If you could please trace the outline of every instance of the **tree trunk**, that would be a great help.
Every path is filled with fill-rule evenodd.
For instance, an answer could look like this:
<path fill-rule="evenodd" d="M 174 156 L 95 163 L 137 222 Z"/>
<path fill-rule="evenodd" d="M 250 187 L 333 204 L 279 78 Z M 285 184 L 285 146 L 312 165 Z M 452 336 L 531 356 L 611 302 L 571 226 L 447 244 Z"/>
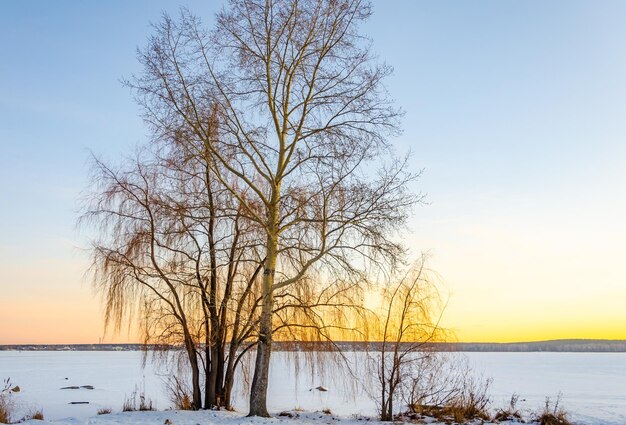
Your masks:
<path fill-rule="evenodd" d="M 232 390 L 234 382 L 235 367 L 235 363 L 236 349 L 234 348 L 235 344 L 231 340 L 231 345 L 229 348 L 229 356 L 228 361 L 226 367 L 224 383 L 224 390 L 223 395 L 222 402 L 224 406 L 227 410 L 232 410 L 231 400 Z"/>
<path fill-rule="evenodd" d="M 190 363 L 192 374 L 192 403 L 194 410 L 198 410 L 202 408 L 202 402 L 200 384 L 200 375 L 199 366 L 194 344 L 190 341 L 190 336 L 186 336 L 186 341 L 185 343 Z"/>
<path fill-rule="evenodd" d="M 249 416 L 254 416 L 269 417 L 266 400 L 267 396 L 269 371 L 272 340 L 272 319 L 274 299 L 273 288 L 276 264 L 277 262 L 277 237 L 275 229 L 277 228 L 277 208 L 271 208 L 268 215 L 270 219 L 270 228 L 268 229 L 267 246 L 267 254 L 263 279 L 263 302 L 259 325 L 259 334 L 254 374 L 251 387 Z"/>
<path fill-rule="evenodd" d="M 387 419 L 389 421 L 393 421 L 393 406 L 394 392 L 395 392 L 392 381 L 389 383 L 388 400 L 387 399 L 388 404 Z"/>
<path fill-rule="evenodd" d="M 251 387 L 249 416 L 254 416 L 269 417 L 266 400 L 267 396 L 268 383 L 272 336 L 271 315 L 273 308 L 273 294 L 270 292 L 264 296 L 261 316 L 260 321 L 260 330 L 259 340 L 257 346 L 257 353 L 255 365 L 255 369 Z"/>
<path fill-rule="evenodd" d="M 211 365 L 208 376 L 206 378 L 208 382 L 207 385 L 207 396 L 206 394 L 207 403 L 205 406 L 206 409 L 214 409 L 217 405 L 216 399 L 217 389 L 217 369 L 218 365 L 217 352 L 215 345 L 210 349 L 211 355 Z M 211 344 L 215 344 L 214 340 Z"/>
<path fill-rule="evenodd" d="M 213 192 L 209 189 L 208 197 L 210 212 L 208 227 L 208 236 L 210 263 L 209 300 L 208 308 L 210 315 L 210 329 L 209 338 L 211 359 L 209 372 L 206 378 L 208 382 L 206 389 L 206 398 L 205 409 L 211 409 L 217 407 L 217 391 L 218 385 L 222 385 L 217 380 L 219 358 L 218 360 L 218 334 L 219 320 L 217 310 L 217 265 L 215 235 L 216 208 L 214 203 Z M 209 169 L 207 167 L 205 171 L 206 181 L 209 188 L 211 188 L 210 183 Z"/>
<path fill-rule="evenodd" d="M 215 399 L 217 408 L 220 408 L 224 406 L 223 402 L 224 394 L 224 362 L 225 364 L 224 348 L 222 340 L 220 338 L 220 342 L 217 348 L 217 359 L 216 376 L 215 380 L 216 384 L 216 390 Z"/>

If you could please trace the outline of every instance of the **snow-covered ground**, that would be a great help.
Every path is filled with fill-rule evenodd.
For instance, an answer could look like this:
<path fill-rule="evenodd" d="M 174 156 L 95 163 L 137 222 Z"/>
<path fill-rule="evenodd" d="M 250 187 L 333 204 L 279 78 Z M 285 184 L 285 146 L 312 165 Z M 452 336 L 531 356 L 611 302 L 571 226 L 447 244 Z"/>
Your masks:
<path fill-rule="evenodd" d="M 203 413 L 171 412 L 123 413 L 93 417 L 100 408 L 109 408 L 118 413 L 125 398 L 137 389 L 153 400 L 157 409 L 165 410 L 171 405 L 164 390 L 163 379 L 149 362 L 143 370 L 140 352 L 0 352 L 0 378 L 10 377 L 12 382 L 22 388 L 15 398 L 22 412 L 41 407 L 47 420 L 54 420 L 56 425 L 112 425 L 120 423 L 138 425 L 162 425 L 167 418 L 175 425 L 189 425 L 218 423 L 257 423 L 241 417 L 248 407 L 243 390 L 237 393 L 235 405 L 239 413 Z M 493 378 L 491 393 L 494 408 L 506 406 L 512 393 L 520 394 L 519 407 L 527 411 L 540 409 L 547 395 L 553 398 L 562 393 L 562 406 L 571 413 L 573 419 L 582 424 L 626 424 L 626 354 L 584 353 L 468 353 L 467 356 L 476 373 Z M 312 412 L 330 409 L 336 417 L 320 414 L 301 414 L 300 420 L 333 423 L 343 416 L 342 425 L 359 421 L 353 415 L 374 416 L 376 412 L 374 403 L 366 392 L 368 387 L 330 365 L 323 370 L 312 371 L 302 362 L 297 369 L 287 353 L 274 353 L 272 366 L 268 407 L 273 412 L 298 409 Z M 59 389 L 63 387 L 92 385 L 95 389 Z M 288 418 L 278 418 L 273 422 L 280 423 L 294 420 Z M 313 389 L 321 385 L 329 389 L 325 393 Z M 362 373 L 357 373 L 357 379 L 366 380 Z M 68 404 L 84 401 L 90 404 Z"/>
<path fill-rule="evenodd" d="M 493 406 L 505 406 L 514 391 L 520 395 L 519 407 L 537 411 L 544 404 L 546 396 L 550 396 L 553 400 L 562 392 L 562 405 L 579 424 L 626 424 L 626 353 L 537 353 L 467 353 L 474 369 L 483 371 L 485 376 L 493 377 L 491 393 Z"/>
<path fill-rule="evenodd" d="M 342 417 L 321 412 L 288 412 L 293 417 L 277 416 L 268 419 L 255 417 L 251 418 L 247 417 L 240 412 L 214 411 L 200 411 L 196 412 L 184 411 L 159 411 L 157 412 L 130 412 L 105 415 L 84 419 L 69 418 L 51 421 L 47 420 L 43 422 L 31 420 L 24 423 L 26 425 L 338 425 L 384 425 L 390 422 L 384 423 L 367 418 L 349 417 Z M 432 421 L 429 425 L 444 425 Z"/>

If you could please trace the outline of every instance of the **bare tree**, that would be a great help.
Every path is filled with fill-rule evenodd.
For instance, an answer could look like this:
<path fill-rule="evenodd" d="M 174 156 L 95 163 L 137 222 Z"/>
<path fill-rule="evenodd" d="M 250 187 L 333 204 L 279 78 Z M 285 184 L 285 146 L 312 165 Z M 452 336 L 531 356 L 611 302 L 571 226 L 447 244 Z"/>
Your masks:
<path fill-rule="evenodd" d="M 213 179 L 201 157 L 188 157 L 179 151 L 144 151 L 120 169 L 115 169 L 98 160 L 94 161 L 95 190 L 89 198 L 83 218 L 99 225 L 99 236 L 92 245 L 94 280 L 105 296 L 107 322 L 119 326 L 134 313 L 140 315 L 145 343 L 155 344 L 165 349 L 182 344 L 191 372 L 192 408 L 202 408 L 202 392 L 205 407 L 229 407 L 236 368 L 242 357 L 255 343 L 259 278 L 262 262 L 258 255 L 258 236 L 247 224 L 230 192 Z"/>
<path fill-rule="evenodd" d="M 439 299 L 437 291 L 425 272 L 424 256 L 420 261 L 396 282 L 386 286 L 383 292 L 383 304 L 381 312 L 378 316 L 381 323 L 381 334 L 380 352 L 376 352 L 373 360 L 377 374 L 380 393 L 377 398 L 379 404 L 381 421 L 390 421 L 394 420 L 394 405 L 409 391 L 415 392 L 424 381 L 424 373 L 431 367 L 434 354 L 429 343 L 441 341 L 445 334 L 444 330 L 439 327 L 440 316 L 435 315 Z"/>
<path fill-rule="evenodd" d="M 403 254 L 402 246 L 393 240 L 393 233 L 405 222 L 409 208 L 420 199 L 406 191 L 406 184 L 415 177 L 405 171 L 406 162 L 392 158 L 387 137 L 398 133 L 399 110 L 394 108 L 382 84 L 391 68 L 374 60 L 368 40 L 359 34 L 358 27 L 371 13 L 369 2 L 361 0 L 233 0 L 218 16 L 214 31 L 207 31 L 188 10 L 176 21 L 165 15 L 146 47 L 138 53 L 145 72 L 129 81 L 155 134 L 180 145 L 193 155 L 210 154 L 213 176 L 239 201 L 243 213 L 263 234 L 263 272 L 261 286 L 261 307 L 255 368 L 250 398 L 250 415 L 267 416 L 266 399 L 276 293 L 305 280 L 312 273 L 358 277 L 373 264 L 392 264 Z"/>

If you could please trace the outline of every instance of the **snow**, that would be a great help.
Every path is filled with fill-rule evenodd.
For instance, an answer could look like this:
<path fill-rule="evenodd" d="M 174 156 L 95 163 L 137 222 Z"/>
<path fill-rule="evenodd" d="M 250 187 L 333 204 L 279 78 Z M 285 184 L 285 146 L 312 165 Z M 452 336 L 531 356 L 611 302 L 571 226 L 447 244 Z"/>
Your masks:
<path fill-rule="evenodd" d="M 377 425 L 389 424 L 362 417 L 343 417 L 321 412 L 311 412 L 295 411 L 287 412 L 294 417 L 276 416 L 271 418 L 247 417 L 240 412 L 216 411 L 171 411 L 139 412 L 125 412 L 107 415 L 100 415 L 95 417 L 84 419 L 69 418 L 51 421 L 50 420 L 40 421 L 29 420 L 23 423 L 30 425 L 171 425 L 286 425 L 310 425 L 362 425 L 366 424 Z M 429 422 L 433 425 L 439 425 L 435 422 Z"/>
<path fill-rule="evenodd" d="M 558 395 L 562 394 L 561 404 L 572 416 L 576 421 L 585 424 L 626 424 L 626 353 L 573 353 L 531 352 L 529 353 L 467 353 L 471 364 L 476 371 L 493 378 L 491 393 L 493 406 L 506 406 L 513 392 L 520 394 L 519 408 L 536 411 L 544 406 L 546 396 L 554 401 Z"/>
<path fill-rule="evenodd" d="M 42 408 L 47 423 L 58 425 L 163 425 L 167 418 L 175 425 L 254 423 L 283 424 L 296 419 L 280 417 L 269 420 L 243 418 L 247 409 L 247 400 L 242 386 L 236 393 L 235 406 L 238 412 L 186 412 L 162 411 L 171 405 L 164 390 L 163 378 L 150 363 L 141 369 L 141 352 L 0 352 L 0 378 L 10 377 L 13 383 L 20 386 L 21 392 L 13 394 L 22 415 L 35 408 Z M 519 407 L 527 412 L 542 408 L 546 396 L 555 397 L 562 392 L 562 405 L 576 422 L 583 424 L 626 424 L 626 353 L 466 353 L 477 374 L 494 378 L 491 390 L 492 408 L 505 407 L 513 392 L 520 395 Z M 363 370 L 355 375 L 362 383 L 330 363 L 324 370 L 307 368 L 303 363 L 297 369 L 287 353 L 274 353 L 270 373 L 269 411 L 276 414 L 287 409 L 300 416 L 297 421 L 349 425 L 362 424 L 366 417 L 373 417 L 376 413 L 375 405 L 367 392 L 372 386 Z M 109 408 L 118 413 L 125 398 L 137 389 L 144 392 L 161 412 L 130 412 L 96 416 L 97 409 Z M 93 385 L 95 389 L 61 390 L 63 386 Z M 88 405 L 70 405 L 71 401 L 89 401 Z M 319 412 L 329 408 L 333 415 L 301 412 Z M 316 390 L 320 385 L 329 391 Z M 358 358 L 363 353 L 351 353 Z"/>
<path fill-rule="evenodd" d="M 141 352 L 83 352 L 61 351 L 38 352 L 24 351 L 0 351 L 0 379 L 11 378 L 12 383 L 19 386 L 21 391 L 15 395 L 22 415 L 35 408 L 42 408 L 46 418 L 57 419 L 68 417 L 83 418 L 94 416 L 99 408 L 111 408 L 119 411 L 126 397 L 131 395 L 135 388 L 145 388 L 145 393 L 155 400 L 157 408 L 164 409 L 170 405 L 163 390 L 163 382 L 151 365 L 147 364 L 145 369 L 141 369 Z M 62 387 L 92 385 L 95 389 L 61 390 Z M 73 405 L 68 404 L 77 401 L 89 401 L 88 405 L 79 404 Z"/>

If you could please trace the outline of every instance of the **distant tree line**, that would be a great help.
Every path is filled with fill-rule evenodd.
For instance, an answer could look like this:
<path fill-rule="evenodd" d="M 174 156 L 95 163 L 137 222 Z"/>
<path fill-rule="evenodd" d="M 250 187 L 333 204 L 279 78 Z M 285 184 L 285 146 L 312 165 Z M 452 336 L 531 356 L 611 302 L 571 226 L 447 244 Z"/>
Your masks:
<path fill-rule="evenodd" d="M 534 342 L 506 343 L 465 343 L 443 342 L 424 342 L 424 347 L 431 351 L 440 352 L 626 352 L 626 340 L 607 340 L 582 339 L 578 340 L 557 340 Z M 376 352 L 381 351 L 382 341 L 345 341 L 337 340 L 332 342 L 326 341 L 275 341 L 274 350 L 279 351 L 307 352 L 340 350 L 344 352 Z M 13 345 L 0 345 L 0 351 L 135 351 L 163 349 L 155 345 L 131 344 L 15 344 Z M 403 342 L 403 346 L 411 345 Z"/>

